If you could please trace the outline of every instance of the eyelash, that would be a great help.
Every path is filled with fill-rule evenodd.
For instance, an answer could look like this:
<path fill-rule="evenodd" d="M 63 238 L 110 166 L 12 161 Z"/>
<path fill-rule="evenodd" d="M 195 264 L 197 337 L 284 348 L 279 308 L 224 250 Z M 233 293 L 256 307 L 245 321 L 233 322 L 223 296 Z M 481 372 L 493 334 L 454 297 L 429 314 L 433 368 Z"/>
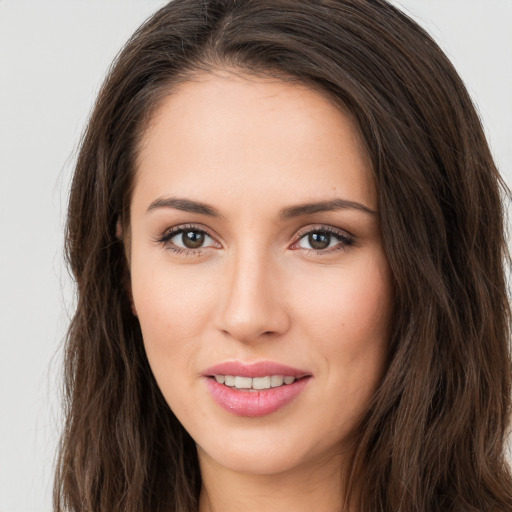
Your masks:
<path fill-rule="evenodd" d="M 355 244 L 354 236 L 331 226 L 320 225 L 312 229 L 309 228 L 298 233 L 296 241 L 292 245 L 292 250 L 297 250 L 296 246 L 306 237 L 314 233 L 332 235 L 339 240 L 334 248 L 318 249 L 302 249 L 302 250 L 319 255 L 329 254 L 340 251 L 345 251 Z M 214 240 L 216 239 L 205 229 L 196 225 L 183 225 L 169 229 L 162 235 L 156 238 L 156 242 L 161 244 L 165 249 L 181 255 L 189 256 L 194 255 L 199 257 L 206 248 L 202 247 L 195 249 L 182 248 L 170 243 L 173 238 L 182 233 L 193 232 L 203 234 Z"/>

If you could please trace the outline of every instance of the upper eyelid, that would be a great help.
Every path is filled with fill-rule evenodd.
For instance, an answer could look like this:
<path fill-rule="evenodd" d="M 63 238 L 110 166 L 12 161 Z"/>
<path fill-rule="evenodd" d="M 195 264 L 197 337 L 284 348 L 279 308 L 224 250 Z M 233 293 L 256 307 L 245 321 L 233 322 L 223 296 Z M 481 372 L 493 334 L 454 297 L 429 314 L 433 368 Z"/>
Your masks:
<path fill-rule="evenodd" d="M 308 234 L 312 232 L 320 232 L 325 231 L 332 234 L 336 235 L 337 234 L 344 237 L 349 238 L 355 238 L 355 236 L 346 230 L 329 225 L 322 224 L 318 224 L 313 227 L 309 226 L 298 231 L 296 236 L 299 239 Z"/>
<path fill-rule="evenodd" d="M 355 236 L 342 229 L 324 225 L 324 226 L 311 229 L 307 229 L 299 234 L 297 236 L 296 240 L 290 246 L 293 250 L 297 250 L 298 245 L 308 234 L 316 232 L 325 232 L 336 237 L 339 241 L 337 245 L 341 244 L 342 245 L 341 249 L 355 244 Z M 328 248 L 324 249 L 303 249 L 308 252 L 313 252 L 326 255 L 338 251 L 339 249 Z"/>
<path fill-rule="evenodd" d="M 193 231 L 203 232 L 211 238 L 216 239 L 219 237 L 212 232 L 212 231 L 205 226 L 193 224 L 181 224 L 164 230 L 162 234 L 157 238 L 161 239 L 166 238 L 171 238 L 176 235 L 183 232 L 188 230 Z"/>
<path fill-rule="evenodd" d="M 292 247 L 299 243 L 302 238 L 311 233 L 324 231 L 342 238 L 347 238 L 353 241 L 356 237 L 347 231 L 346 230 L 329 225 L 323 224 L 316 224 L 303 227 L 295 233 L 293 242 L 291 243 L 290 247 Z M 175 236 L 187 230 L 187 229 L 202 232 L 204 233 L 217 243 L 222 245 L 218 236 L 205 226 L 200 224 L 180 224 L 165 230 L 161 236 L 157 237 L 157 241 L 162 242 L 167 242 Z M 202 247 L 197 249 L 189 249 L 192 251 L 198 251 L 209 247 Z"/>

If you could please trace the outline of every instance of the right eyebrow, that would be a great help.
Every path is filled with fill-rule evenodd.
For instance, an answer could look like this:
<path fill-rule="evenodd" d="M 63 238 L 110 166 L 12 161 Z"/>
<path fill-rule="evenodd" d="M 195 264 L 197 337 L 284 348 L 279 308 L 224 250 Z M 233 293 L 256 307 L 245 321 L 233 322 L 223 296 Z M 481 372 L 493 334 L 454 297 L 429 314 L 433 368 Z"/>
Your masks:
<path fill-rule="evenodd" d="M 158 208 L 172 208 L 183 211 L 205 215 L 213 217 L 221 218 L 222 216 L 218 210 L 208 204 L 187 199 L 170 197 L 163 197 L 157 199 L 150 204 L 146 212 L 147 213 Z"/>

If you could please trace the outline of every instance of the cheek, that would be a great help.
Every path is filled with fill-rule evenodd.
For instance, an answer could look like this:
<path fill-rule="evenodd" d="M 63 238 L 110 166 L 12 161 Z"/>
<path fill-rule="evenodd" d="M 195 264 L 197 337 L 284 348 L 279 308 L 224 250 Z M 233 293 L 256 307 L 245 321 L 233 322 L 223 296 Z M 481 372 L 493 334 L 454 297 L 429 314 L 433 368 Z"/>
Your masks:
<path fill-rule="evenodd" d="M 213 288 L 198 277 L 196 268 L 196 279 L 192 279 L 185 267 L 174 266 L 171 273 L 169 263 L 138 266 L 136 261 L 132 265 L 132 280 L 133 298 L 142 332 L 146 354 L 155 379 L 170 408 L 187 424 L 190 404 L 190 393 L 197 384 L 198 367 L 196 359 L 201 350 L 201 342 L 205 337 L 208 321 L 211 316 L 212 294 Z M 189 393 L 178 392 L 178 390 L 189 389 Z"/>
<path fill-rule="evenodd" d="M 318 351 L 322 372 L 333 387 L 345 390 L 344 399 L 344 408 L 356 411 L 363 407 L 374 391 L 385 371 L 393 307 L 393 298 L 390 275 L 386 259 L 371 257 L 356 264 L 337 268 L 335 272 L 319 272 L 297 285 L 308 292 L 297 295 L 300 307 L 297 315 L 302 331 L 306 333 L 306 339 L 311 340 L 310 351 Z"/>
<path fill-rule="evenodd" d="M 390 275 L 386 261 L 383 256 L 379 258 L 371 257 L 356 264 L 338 268 L 334 271 L 318 272 L 314 275 L 309 274 L 307 279 L 296 280 L 297 288 L 303 291 L 296 294 L 300 310 L 300 316 L 306 319 L 305 326 L 310 326 L 312 330 L 327 339 L 340 336 L 339 341 L 345 344 L 352 340 L 358 344 L 371 344 L 388 337 L 393 304 Z"/>
<path fill-rule="evenodd" d="M 136 260 L 132 264 L 132 287 L 133 299 L 143 335 L 144 342 L 150 363 L 158 363 L 162 357 L 171 361 L 178 361 L 187 351 L 191 351 L 198 342 L 211 314 L 214 287 L 208 284 L 207 275 L 197 276 L 199 270 L 176 266 L 172 267 L 166 262 L 143 265 Z M 190 275 L 195 271 L 195 276 Z"/>

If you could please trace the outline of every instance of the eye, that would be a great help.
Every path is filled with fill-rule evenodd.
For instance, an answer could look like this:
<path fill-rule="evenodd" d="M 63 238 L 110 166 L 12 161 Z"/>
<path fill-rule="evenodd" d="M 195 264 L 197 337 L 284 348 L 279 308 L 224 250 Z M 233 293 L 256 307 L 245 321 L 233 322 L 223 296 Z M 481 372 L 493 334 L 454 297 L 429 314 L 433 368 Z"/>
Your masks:
<path fill-rule="evenodd" d="M 198 252 L 202 249 L 209 247 L 219 247 L 219 245 L 205 230 L 192 226 L 179 226 L 168 231 L 161 237 L 157 241 L 161 243 L 164 247 L 177 253 L 186 252 Z"/>
<path fill-rule="evenodd" d="M 292 248 L 298 248 L 317 252 L 330 253 L 339 250 L 347 249 L 350 246 L 354 245 L 354 238 L 340 230 L 330 227 L 323 227 L 321 228 L 307 231 L 300 234 L 300 238 Z"/>
<path fill-rule="evenodd" d="M 197 230 L 186 230 L 179 233 L 170 238 L 169 241 L 170 241 L 179 247 L 190 249 L 197 249 L 203 246 L 207 241 L 212 239 L 205 233 Z"/>

